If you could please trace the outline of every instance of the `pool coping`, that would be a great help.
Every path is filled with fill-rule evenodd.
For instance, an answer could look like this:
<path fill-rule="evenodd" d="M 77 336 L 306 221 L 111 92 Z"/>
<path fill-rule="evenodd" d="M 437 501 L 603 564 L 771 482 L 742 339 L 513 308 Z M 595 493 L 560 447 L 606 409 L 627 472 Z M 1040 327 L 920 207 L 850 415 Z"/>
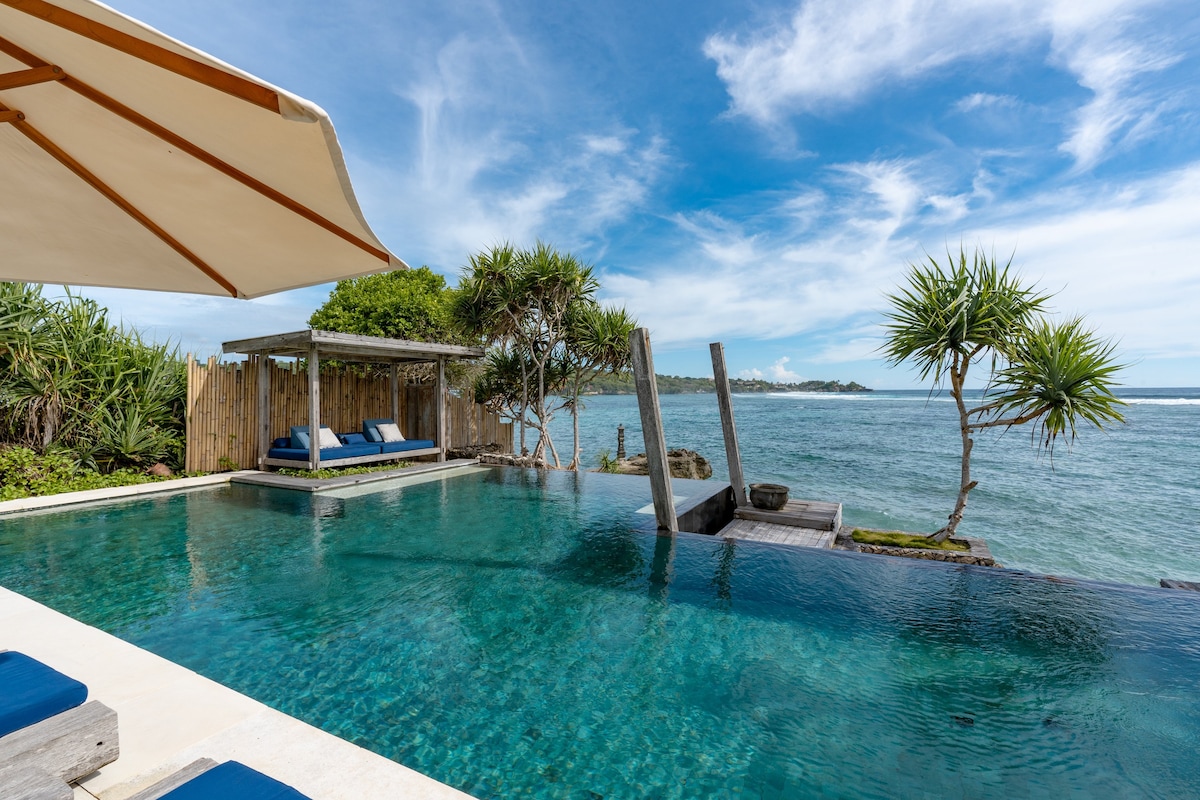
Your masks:
<path fill-rule="evenodd" d="M 16 513 L 88 503 L 116 500 L 151 494 L 185 491 L 216 486 L 230 482 L 234 477 L 257 472 L 254 470 L 239 471 L 192 477 L 178 478 L 128 486 L 112 487 L 16 499 L 0 502 L 0 516 Z"/>
<path fill-rule="evenodd" d="M 117 712 L 121 754 L 116 761 L 76 782 L 75 800 L 124 800 L 197 759 L 206 757 L 221 761 L 235 759 L 291 785 L 314 800 L 360 800 L 367 797 L 408 797 L 435 800 L 469 800 L 470 796 L 432 778 L 290 716 L 175 663 L 65 615 L 13 591 L 0 586 L 0 631 L 4 647 L 35 657 L 87 685 L 90 700 L 98 700 Z"/>
<path fill-rule="evenodd" d="M 477 459 L 458 459 L 450 461 L 414 464 L 406 467 L 370 473 L 340 476 L 324 479 L 311 479 L 287 476 L 256 470 L 243 470 L 193 477 L 177 478 L 128 486 L 112 487 L 0 501 L 0 516 L 83 504 L 113 501 L 148 495 L 204 489 L 231 483 L 239 483 L 312 492 L 441 471 L 479 464 Z"/>

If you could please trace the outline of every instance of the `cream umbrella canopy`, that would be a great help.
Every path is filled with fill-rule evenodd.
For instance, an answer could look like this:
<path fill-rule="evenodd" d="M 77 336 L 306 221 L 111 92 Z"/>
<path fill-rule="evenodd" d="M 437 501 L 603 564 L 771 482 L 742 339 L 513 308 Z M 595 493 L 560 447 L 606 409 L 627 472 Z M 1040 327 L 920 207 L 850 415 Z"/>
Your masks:
<path fill-rule="evenodd" d="M 92 0 L 0 0 L 0 280 L 9 280 L 171 291 L 249 298 L 407 265 L 384 247 L 370 229 L 356 201 L 332 123 L 324 110 Z"/>

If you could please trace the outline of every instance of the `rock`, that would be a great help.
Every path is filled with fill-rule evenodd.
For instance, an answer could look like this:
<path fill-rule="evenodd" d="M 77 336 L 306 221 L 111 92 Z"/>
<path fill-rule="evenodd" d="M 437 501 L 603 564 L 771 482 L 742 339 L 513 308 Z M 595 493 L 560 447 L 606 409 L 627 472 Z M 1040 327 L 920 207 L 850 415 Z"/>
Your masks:
<path fill-rule="evenodd" d="M 155 477 L 166 478 L 172 477 L 173 473 L 165 464 L 159 462 L 150 467 L 146 470 L 147 474 Z"/>
<path fill-rule="evenodd" d="M 711 478 L 713 473 L 711 465 L 708 460 L 694 451 L 682 449 L 668 450 L 668 461 L 670 472 L 673 478 L 702 480 Z M 631 458 L 618 461 L 616 465 L 617 470 L 620 474 L 643 475 L 648 475 L 647 457 L 642 453 Z"/>
<path fill-rule="evenodd" d="M 485 454 L 499 454 L 503 452 L 503 446 L 497 443 L 483 444 L 469 445 L 451 448 L 447 454 L 447 458 L 452 459 L 459 459 L 466 458 L 470 459 L 477 458 Z"/>

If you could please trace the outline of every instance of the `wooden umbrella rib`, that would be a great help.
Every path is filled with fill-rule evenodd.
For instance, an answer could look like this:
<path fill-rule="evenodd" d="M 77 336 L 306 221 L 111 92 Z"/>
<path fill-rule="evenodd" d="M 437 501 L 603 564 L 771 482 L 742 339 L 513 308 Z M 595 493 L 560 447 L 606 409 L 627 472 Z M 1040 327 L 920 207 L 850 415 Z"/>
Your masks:
<path fill-rule="evenodd" d="M 0 73 L 0 90 L 5 90 L 23 87 L 51 81 L 61 80 L 66 77 L 62 70 L 56 66 L 46 65 L 9 73 Z"/>
<path fill-rule="evenodd" d="M 249 80 L 172 51 L 42 0 L 0 0 L 0 5 L 4 5 L 91 40 L 276 113 L 280 112 L 279 96 L 275 91 Z"/>
<path fill-rule="evenodd" d="M 245 173 L 199 146 L 74 77 L 68 77 L 60 83 L 66 87 L 177 148 L 207 165 L 307 220 L 332 233 L 381 260 L 389 261 L 389 254 L 364 240 L 290 197 Z"/>
<path fill-rule="evenodd" d="M 145 215 L 140 210 L 43 134 L 18 114 L 18 118 L 10 122 L 14 127 L 44 151 L 54 158 L 124 211 L 234 297 L 240 296 L 238 289 L 223 276 Z M 11 110 L 0 104 L 0 114 Z"/>
<path fill-rule="evenodd" d="M 388 253 L 343 228 L 290 197 L 245 173 L 187 139 L 175 133 L 77 78 L 60 74 L 58 79 L 62 85 L 164 141 L 307 220 L 321 227 L 380 260 L 387 262 L 391 259 Z M 0 50 L 30 67 L 38 69 L 54 68 L 46 62 L 0 36 Z"/>

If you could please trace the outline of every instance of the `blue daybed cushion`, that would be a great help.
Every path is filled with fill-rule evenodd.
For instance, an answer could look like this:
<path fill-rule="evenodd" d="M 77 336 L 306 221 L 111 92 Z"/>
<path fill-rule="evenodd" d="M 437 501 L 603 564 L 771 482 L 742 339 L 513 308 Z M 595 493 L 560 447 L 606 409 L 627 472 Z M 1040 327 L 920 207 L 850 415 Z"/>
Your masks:
<path fill-rule="evenodd" d="M 339 439 L 342 441 L 343 445 L 364 445 L 369 443 L 362 433 L 348 433 L 346 434 L 339 434 Z"/>
<path fill-rule="evenodd" d="M 377 455 L 381 452 L 380 445 L 372 444 L 358 444 L 354 445 L 343 445 L 336 448 L 320 448 L 320 457 L 322 461 L 357 457 L 362 456 Z M 282 447 L 273 447 L 268 452 L 268 458 L 301 461 L 307 462 L 309 457 L 309 450 L 305 449 Z"/>
<path fill-rule="evenodd" d="M 436 448 L 436 443 L 432 440 L 421 440 L 411 439 L 397 442 L 383 442 L 376 446 L 380 448 L 382 453 L 392 453 L 431 448 Z"/>
<path fill-rule="evenodd" d="M 237 761 L 229 761 L 212 768 L 162 796 L 161 800 L 310 800 L 307 796 L 281 782 L 265 775 Z"/>
<path fill-rule="evenodd" d="M 24 654 L 17 652 L 0 652 L 0 737 L 44 720 L 82 704 L 86 700 L 88 691 L 85 685 Z"/>
<path fill-rule="evenodd" d="M 382 418 L 378 419 L 368 419 L 363 421 L 363 433 L 368 442 L 383 443 L 383 438 L 377 428 L 379 424 L 394 423 L 394 420 L 390 418 Z"/>

